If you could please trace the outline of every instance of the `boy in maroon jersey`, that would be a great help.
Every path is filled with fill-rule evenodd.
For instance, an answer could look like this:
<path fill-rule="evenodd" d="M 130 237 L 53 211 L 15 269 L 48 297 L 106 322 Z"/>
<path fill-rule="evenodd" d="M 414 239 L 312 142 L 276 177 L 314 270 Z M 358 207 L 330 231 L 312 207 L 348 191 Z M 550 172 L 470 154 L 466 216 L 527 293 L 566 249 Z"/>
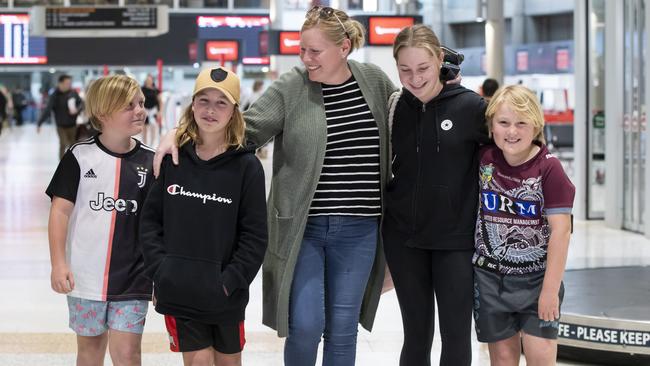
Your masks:
<path fill-rule="evenodd" d="M 571 229 L 571 217 L 575 188 L 566 175 L 559 160 L 548 152 L 543 133 L 544 122 L 542 111 L 536 96 L 527 88 L 517 85 L 503 88 L 493 97 L 486 111 L 488 127 L 495 144 L 483 148 L 480 153 L 480 202 L 475 235 L 475 295 L 474 314 L 478 341 L 488 342 L 492 365 L 519 365 L 522 340 L 528 364 L 555 364 L 560 307 L 564 291 L 562 280 L 566 262 Z"/>

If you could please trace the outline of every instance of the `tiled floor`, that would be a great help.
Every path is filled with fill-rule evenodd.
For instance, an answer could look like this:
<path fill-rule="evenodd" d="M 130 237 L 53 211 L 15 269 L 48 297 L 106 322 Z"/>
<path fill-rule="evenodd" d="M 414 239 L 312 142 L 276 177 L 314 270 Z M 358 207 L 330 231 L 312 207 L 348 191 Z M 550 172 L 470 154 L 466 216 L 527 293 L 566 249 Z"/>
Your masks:
<path fill-rule="evenodd" d="M 75 337 L 67 327 L 67 308 L 64 296 L 56 294 L 49 288 L 50 269 L 47 236 L 47 221 L 49 201 L 43 192 L 57 163 L 57 137 L 53 127 L 47 125 L 38 135 L 33 124 L 3 131 L 0 141 L 0 313 L 4 315 L 0 327 L 0 365 L 74 365 Z M 599 222 L 576 222 L 568 264 L 569 268 L 650 264 L 650 242 L 639 235 L 606 228 Z M 382 297 L 374 331 L 370 333 L 360 329 L 357 355 L 358 365 L 397 365 L 402 337 L 399 311 L 395 295 L 393 291 Z M 251 287 L 251 301 L 248 307 L 246 325 L 248 342 L 244 354 L 244 365 L 261 365 L 270 366 L 282 364 L 282 342 L 272 331 L 261 324 L 261 282 L 259 276 Z M 151 310 L 148 317 L 143 343 L 144 365 L 181 365 L 180 356 L 170 353 L 167 348 L 162 317 Z M 485 347 L 474 341 L 474 365 L 488 365 L 489 361 Z M 440 350 L 440 340 L 435 338 L 433 357 L 436 361 Z M 559 365 L 574 365 L 576 363 L 560 362 Z M 265 161 L 265 166 L 270 167 L 269 161 Z"/>

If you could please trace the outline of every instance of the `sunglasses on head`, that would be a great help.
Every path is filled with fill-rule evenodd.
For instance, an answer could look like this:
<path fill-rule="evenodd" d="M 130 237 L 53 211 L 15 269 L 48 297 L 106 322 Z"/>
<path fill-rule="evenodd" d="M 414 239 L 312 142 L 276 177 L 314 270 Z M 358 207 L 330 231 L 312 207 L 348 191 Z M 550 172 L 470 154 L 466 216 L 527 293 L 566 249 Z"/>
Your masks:
<path fill-rule="evenodd" d="M 307 17 L 309 17 L 313 14 L 317 13 L 319 18 L 326 20 L 333 16 L 339 23 L 344 31 L 347 38 L 350 39 L 349 33 L 347 31 L 345 27 L 340 19 L 336 14 L 335 8 L 319 6 L 313 6 L 307 13 Z"/>

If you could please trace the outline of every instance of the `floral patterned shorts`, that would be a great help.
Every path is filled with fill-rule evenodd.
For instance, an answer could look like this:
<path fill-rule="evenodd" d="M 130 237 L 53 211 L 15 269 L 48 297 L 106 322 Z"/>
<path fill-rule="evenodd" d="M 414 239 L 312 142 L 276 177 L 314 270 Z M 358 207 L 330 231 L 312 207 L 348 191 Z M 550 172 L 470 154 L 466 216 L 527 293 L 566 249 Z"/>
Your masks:
<path fill-rule="evenodd" d="M 109 329 L 139 334 L 143 333 L 145 319 L 148 309 L 148 301 L 142 300 L 114 301 L 99 301 L 84 299 L 68 296 L 67 299 L 69 311 L 69 326 L 77 335 L 84 336 L 97 336 L 102 334 Z"/>

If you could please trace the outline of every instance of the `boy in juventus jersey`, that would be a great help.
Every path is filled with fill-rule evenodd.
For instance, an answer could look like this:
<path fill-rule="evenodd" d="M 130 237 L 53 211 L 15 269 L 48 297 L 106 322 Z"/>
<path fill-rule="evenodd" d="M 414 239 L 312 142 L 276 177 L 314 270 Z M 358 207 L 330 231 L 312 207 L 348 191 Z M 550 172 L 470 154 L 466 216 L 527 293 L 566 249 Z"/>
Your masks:
<path fill-rule="evenodd" d="M 152 288 L 151 283 L 143 275 L 143 257 L 137 234 L 140 210 L 152 181 L 152 168 L 153 150 L 131 137 L 142 131 L 145 116 L 144 97 L 137 82 L 127 76 L 117 75 L 99 79 L 92 83 L 87 92 L 86 109 L 93 127 L 102 132 L 98 136 L 74 145 L 65 153 L 46 191 L 52 200 L 48 229 L 52 269 L 51 284 L 54 291 L 68 295 L 69 326 L 77 335 L 78 350 L 77 365 L 103 365 L 107 344 L 114 365 L 141 365 L 140 342 Z"/>

